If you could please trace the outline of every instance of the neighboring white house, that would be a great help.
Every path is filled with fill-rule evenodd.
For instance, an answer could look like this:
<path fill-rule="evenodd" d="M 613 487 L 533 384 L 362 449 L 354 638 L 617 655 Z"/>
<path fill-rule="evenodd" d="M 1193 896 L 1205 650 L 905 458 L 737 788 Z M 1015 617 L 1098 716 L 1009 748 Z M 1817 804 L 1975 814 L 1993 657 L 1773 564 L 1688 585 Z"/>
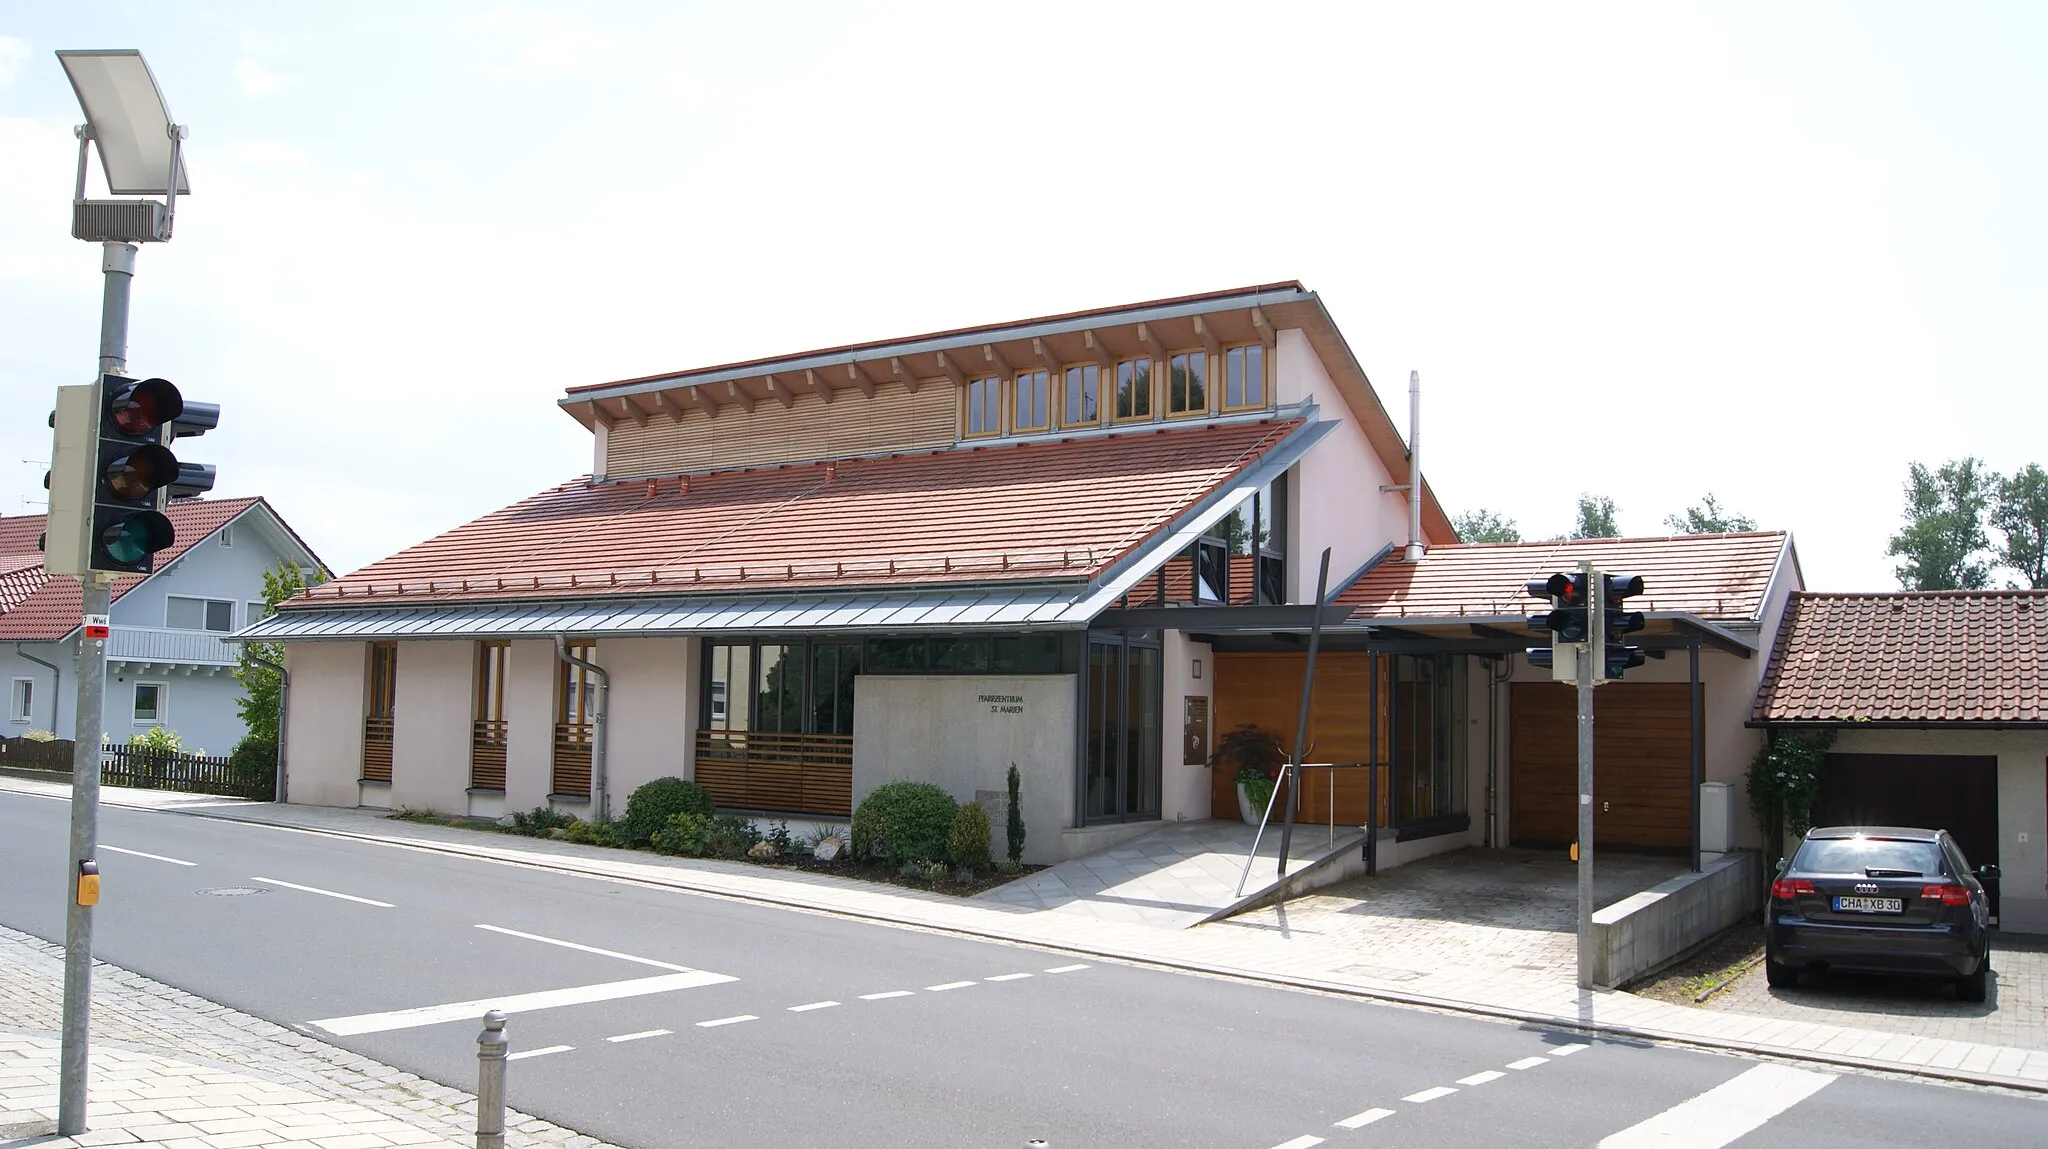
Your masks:
<path fill-rule="evenodd" d="M 154 575 L 119 579 L 114 585 L 102 730 L 117 743 L 159 724 L 178 734 L 187 750 L 226 755 L 246 732 L 236 704 L 243 691 L 234 673 L 238 651 L 220 637 L 259 619 L 264 612 L 263 575 L 283 561 L 311 571 L 320 560 L 262 498 L 181 500 L 167 509 L 178 541 L 159 555 Z M 6 687 L 0 737 L 15 737 L 37 729 L 70 739 L 76 730 L 76 657 L 83 599 L 76 579 L 48 577 L 35 542 L 44 529 L 44 516 L 0 517 L 0 683 Z"/>

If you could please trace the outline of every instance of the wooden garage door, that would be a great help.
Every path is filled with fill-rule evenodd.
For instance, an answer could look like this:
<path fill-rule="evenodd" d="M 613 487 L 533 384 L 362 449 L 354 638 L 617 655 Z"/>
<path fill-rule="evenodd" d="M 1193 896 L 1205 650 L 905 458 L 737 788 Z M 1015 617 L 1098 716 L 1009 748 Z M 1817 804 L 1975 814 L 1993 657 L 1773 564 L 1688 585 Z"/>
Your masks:
<path fill-rule="evenodd" d="M 1686 683 L 1620 683 L 1604 684 L 1595 691 L 1595 845 L 1690 850 L 1692 838 L 1690 723 Z M 1577 765 L 1576 688 L 1564 683 L 1513 683 L 1510 688 L 1510 840 L 1517 846 L 1556 847 L 1576 839 Z"/>
<path fill-rule="evenodd" d="M 1828 754 L 1824 760 L 1814 815 L 1815 825 L 1881 825 L 1949 830 L 1972 867 L 1998 862 L 1997 757 L 1991 756 Z"/>

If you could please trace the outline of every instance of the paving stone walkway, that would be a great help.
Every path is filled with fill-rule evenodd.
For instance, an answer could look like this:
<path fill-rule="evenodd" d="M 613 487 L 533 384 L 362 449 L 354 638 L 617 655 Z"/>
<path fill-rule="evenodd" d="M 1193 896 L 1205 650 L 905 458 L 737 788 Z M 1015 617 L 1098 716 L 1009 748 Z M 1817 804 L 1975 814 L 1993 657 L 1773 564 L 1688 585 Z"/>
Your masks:
<path fill-rule="evenodd" d="M 56 1137 L 63 959 L 62 948 L 0 927 L 0 1149 L 61 1149 L 109 1145 L 190 1149 L 293 1146 L 297 1149 L 379 1149 L 386 1146 L 474 1146 L 474 1097 L 103 963 L 95 966 L 86 1135 Z M 602 1142 L 508 1110 L 507 1145 L 605 1149 Z"/>

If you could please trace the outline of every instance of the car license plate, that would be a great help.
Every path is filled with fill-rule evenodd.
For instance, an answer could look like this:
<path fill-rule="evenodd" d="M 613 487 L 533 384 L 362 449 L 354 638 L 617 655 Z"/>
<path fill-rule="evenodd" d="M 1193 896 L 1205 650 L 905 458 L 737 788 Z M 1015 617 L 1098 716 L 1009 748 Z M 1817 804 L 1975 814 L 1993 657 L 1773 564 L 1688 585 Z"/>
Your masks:
<path fill-rule="evenodd" d="M 1904 910 L 1902 898 L 1869 897 L 1861 896 L 1838 896 L 1833 899 L 1833 908 L 1838 912 L 1871 913 L 1900 913 Z"/>

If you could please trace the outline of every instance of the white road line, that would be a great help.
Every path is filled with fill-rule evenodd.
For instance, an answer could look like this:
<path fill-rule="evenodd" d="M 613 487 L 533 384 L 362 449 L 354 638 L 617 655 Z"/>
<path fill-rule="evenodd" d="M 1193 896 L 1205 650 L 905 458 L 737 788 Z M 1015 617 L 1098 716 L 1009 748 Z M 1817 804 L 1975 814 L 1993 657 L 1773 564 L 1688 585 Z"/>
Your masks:
<path fill-rule="evenodd" d="M 1031 977 L 1032 975 L 1028 973 L 1013 973 L 989 977 L 983 980 L 990 982 L 1004 982 L 1022 979 Z"/>
<path fill-rule="evenodd" d="M 1718 1149 L 1757 1129 L 1832 1082 L 1837 1076 L 1766 1063 L 1756 1066 L 1722 1084 L 1598 1142 L 1600 1149 Z"/>
<path fill-rule="evenodd" d="M 506 1054 L 506 1061 L 543 1056 L 556 1053 L 572 1051 L 574 1047 L 566 1045 L 555 1045 L 529 1050 Z"/>
<path fill-rule="evenodd" d="M 1508 1064 L 1507 1068 L 1514 1070 L 1525 1070 L 1547 1063 L 1549 1058 L 1541 1056 L 1529 1056 Z"/>
<path fill-rule="evenodd" d="M 912 995 L 914 991 L 898 990 L 864 995 L 860 995 L 860 999 L 870 1001 L 904 997 Z"/>
<path fill-rule="evenodd" d="M 1468 1086 L 1475 1086 L 1482 1085 L 1506 1076 L 1506 1074 L 1500 1071 L 1488 1070 L 1458 1080 L 1458 1084 Z"/>
<path fill-rule="evenodd" d="M 252 876 L 251 880 L 267 884 L 330 897 L 382 908 L 394 908 L 393 904 L 363 897 L 282 881 L 277 879 L 258 876 Z"/>
<path fill-rule="evenodd" d="M 1590 1048 L 1589 1044 L 1581 1043 L 1573 1043 L 1554 1048 L 1551 1055 L 1555 1057 L 1566 1057 Z"/>
<path fill-rule="evenodd" d="M 459 1020 L 476 1020 L 488 1009 L 499 1009 L 512 1014 L 541 1009 L 647 995 L 735 981 L 731 976 L 700 971 L 689 971 L 644 978 L 520 994 L 515 994 L 400 1010 L 325 1019 L 309 1023 L 335 1035 L 346 1036 L 418 1027 Z"/>
<path fill-rule="evenodd" d="M 1337 1126 L 1348 1129 L 1356 1129 L 1393 1115 L 1395 1111 L 1390 1109 L 1380 1108 L 1373 1108 L 1337 1122 Z"/>
<path fill-rule="evenodd" d="M 198 863 L 155 854 L 112 846 L 102 843 L 97 847 L 102 850 L 149 859 L 182 866 L 193 867 Z"/>
<path fill-rule="evenodd" d="M 1403 1101 L 1420 1104 L 1453 1094 L 1459 1090 L 1451 1087 L 1434 1087 L 1403 1097 Z"/>
<path fill-rule="evenodd" d="M 580 951 L 678 972 L 695 972 L 692 968 L 587 945 L 487 924 L 478 924 L 476 928 Z"/>
<path fill-rule="evenodd" d="M 666 1029 L 652 1029 L 628 1034 L 606 1037 L 607 1042 L 618 1043 L 625 1042 L 661 1036 L 670 1035 L 673 1031 Z"/>
<path fill-rule="evenodd" d="M 1310 1149 L 1310 1147 L 1322 1144 L 1326 1139 L 1312 1135 L 1304 1135 L 1273 1147 L 1273 1149 Z"/>
<path fill-rule="evenodd" d="M 979 984 L 972 980 L 965 980 L 946 983 L 925 987 L 928 992 L 939 992 L 968 987 Z"/>
<path fill-rule="evenodd" d="M 706 1028 L 718 1027 L 760 1019 L 755 1015 L 736 1015 L 723 1018 L 704 1021 L 695 1023 L 697 1027 Z"/>
<path fill-rule="evenodd" d="M 840 1002 L 827 1000 L 788 1007 L 789 1012 L 804 1012 L 839 1006 Z"/>
<path fill-rule="evenodd" d="M 1083 970 L 1090 968 L 1090 965 L 1078 963 L 1049 968 L 1043 972 L 1050 974 L 1058 974 Z"/>

